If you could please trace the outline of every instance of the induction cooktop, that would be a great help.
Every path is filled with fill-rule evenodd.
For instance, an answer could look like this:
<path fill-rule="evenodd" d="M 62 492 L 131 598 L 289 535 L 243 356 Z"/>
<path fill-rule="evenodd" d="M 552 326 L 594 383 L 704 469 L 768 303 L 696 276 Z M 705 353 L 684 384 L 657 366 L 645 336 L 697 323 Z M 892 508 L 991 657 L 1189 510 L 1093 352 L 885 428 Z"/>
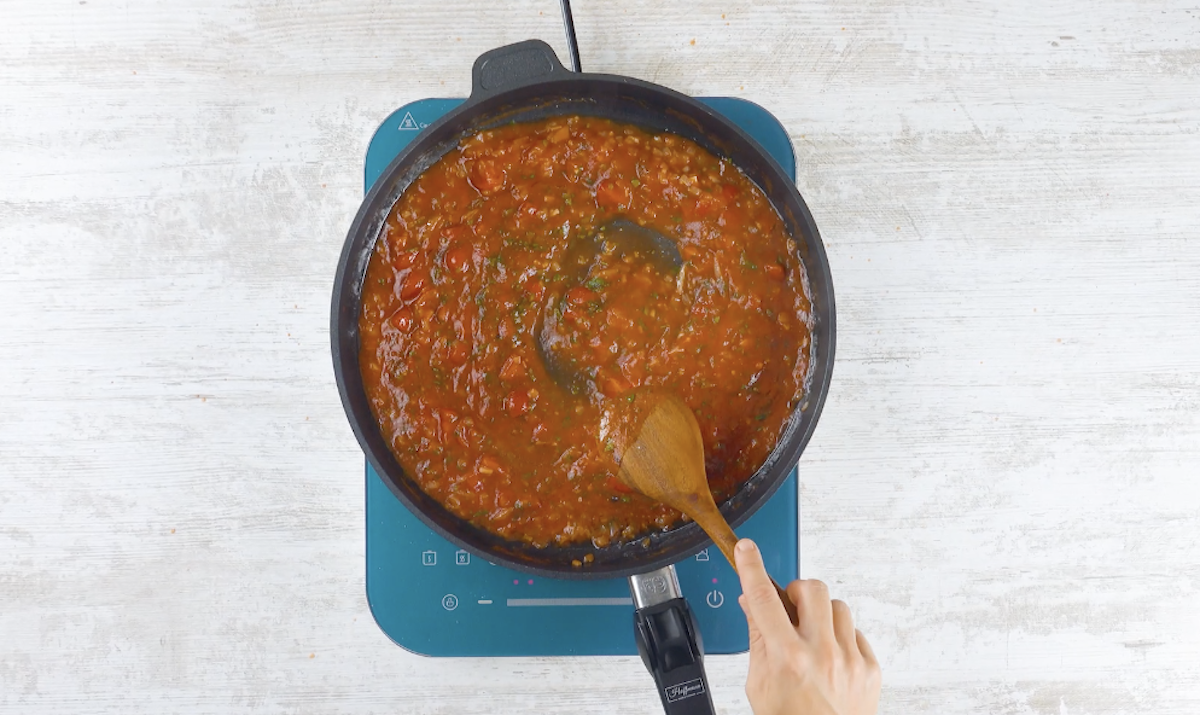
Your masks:
<path fill-rule="evenodd" d="M 433 656 L 635 655 L 633 607 L 627 579 L 580 581 L 536 577 L 486 562 L 443 539 L 408 511 L 368 463 L 366 470 L 366 591 L 371 612 L 383 633 L 410 652 Z M 741 591 L 735 574 L 715 546 L 677 564 L 678 581 L 698 620 L 706 654 L 742 653 L 749 646 L 745 620 L 735 600 Z M 762 550 L 768 569 L 780 584 L 797 579 L 799 563 L 799 517 L 795 468 L 768 503 L 738 529 L 739 535 L 753 538 Z M 369 189 L 391 161 L 421 131 L 464 99 L 422 99 L 397 109 L 380 126 L 370 142 L 365 163 L 365 189 Z M 796 156 L 782 125 L 762 107 L 737 98 L 699 98 L 755 138 L 794 181 Z"/>

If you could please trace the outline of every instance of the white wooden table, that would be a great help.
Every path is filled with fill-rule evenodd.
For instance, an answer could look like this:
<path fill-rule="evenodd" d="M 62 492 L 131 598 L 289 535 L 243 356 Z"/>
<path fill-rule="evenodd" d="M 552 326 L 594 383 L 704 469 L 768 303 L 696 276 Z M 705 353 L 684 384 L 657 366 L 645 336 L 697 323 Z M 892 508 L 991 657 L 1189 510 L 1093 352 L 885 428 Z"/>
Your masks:
<path fill-rule="evenodd" d="M 1200 6 L 1186 2 L 813 2 L 576 0 L 584 68 L 633 75 L 695 94 L 744 96 L 772 110 L 790 131 L 799 159 L 799 182 L 829 248 L 838 295 L 839 345 L 833 390 L 816 436 L 802 460 L 803 575 L 825 579 L 853 608 L 884 663 L 883 713 L 1046 715 L 1200 713 Z M 473 58 L 490 47 L 535 36 L 564 50 L 556 2 L 2 0 L 0 20 L 0 711 L 15 713 L 653 713 L 660 706 L 637 659 L 422 659 L 395 647 L 374 626 L 363 595 L 363 461 L 340 409 L 328 356 L 327 303 L 336 256 L 361 195 L 361 158 L 373 129 L 394 107 L 420 97 L 464 95 Z M 720 712 L 746 712 L 743 656 L 709 659 Z"/>

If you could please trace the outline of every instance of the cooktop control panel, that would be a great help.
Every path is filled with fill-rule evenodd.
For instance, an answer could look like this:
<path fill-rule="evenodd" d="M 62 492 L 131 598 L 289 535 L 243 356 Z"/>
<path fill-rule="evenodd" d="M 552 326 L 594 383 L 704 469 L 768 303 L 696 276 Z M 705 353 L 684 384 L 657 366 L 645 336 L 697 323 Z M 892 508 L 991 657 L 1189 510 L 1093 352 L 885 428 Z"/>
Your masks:
<path fill-rule="evenodd" d="M 492 564 L 448 542 L 424 525 L 398 501 L 370 466 L 367 470 L 367 596 L 373 615 L 383 631 L 398 644 L 417 653 L 440 656 L 559 655 L 636 655 L 632 623 L 633 607 L 627 580 L 573 581 L 533 576 Z M 680 585 L 697 618 L 707 653 L 737 653 L 749 647 L 744 617 L 736 601 L 741 592 L 736 574 L 714 546 L 676 565 Z M 783 584 L 796 578 L 796 480 L 794 472 L 773 498 L 737 531 L 761 545 L 769 572 Z"/>

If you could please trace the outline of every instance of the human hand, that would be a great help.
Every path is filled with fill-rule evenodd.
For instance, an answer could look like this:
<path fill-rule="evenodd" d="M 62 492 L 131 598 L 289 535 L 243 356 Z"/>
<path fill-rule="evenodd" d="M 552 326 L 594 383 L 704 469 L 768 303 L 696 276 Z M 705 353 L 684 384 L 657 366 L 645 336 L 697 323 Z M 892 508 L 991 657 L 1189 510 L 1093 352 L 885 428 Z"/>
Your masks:
<path fill-rule="evenodd" d="M 848 606 L 842 601 L 830 599 L 826 584 L 816 580 L 795 580 L 785 589 L 797 608 L 800 625 L 792 626 L 764 566 L 760 551 L 752 541 L 744 539 L 737 543 L 735 554 L 743 591 L 739 603 L 746 615 L 749 629 L 749 669 L 746 692 L 755 715 L 876 715 L 881 679 L 879 665 L 865 637 L 855 629 Z"/>

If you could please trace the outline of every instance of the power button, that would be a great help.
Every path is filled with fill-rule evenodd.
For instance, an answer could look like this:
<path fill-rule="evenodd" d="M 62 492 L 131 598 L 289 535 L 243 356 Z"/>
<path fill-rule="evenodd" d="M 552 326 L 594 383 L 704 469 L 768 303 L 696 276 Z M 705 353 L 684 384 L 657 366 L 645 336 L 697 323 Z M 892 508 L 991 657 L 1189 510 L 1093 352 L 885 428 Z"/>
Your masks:
<path fill-rule="evenodd" d="M 724 604 L 724 596 L 719 590 L 712 590 L 706 596 L 706 602 L 709 607 L 714 609 L 719 608 Z"/>

